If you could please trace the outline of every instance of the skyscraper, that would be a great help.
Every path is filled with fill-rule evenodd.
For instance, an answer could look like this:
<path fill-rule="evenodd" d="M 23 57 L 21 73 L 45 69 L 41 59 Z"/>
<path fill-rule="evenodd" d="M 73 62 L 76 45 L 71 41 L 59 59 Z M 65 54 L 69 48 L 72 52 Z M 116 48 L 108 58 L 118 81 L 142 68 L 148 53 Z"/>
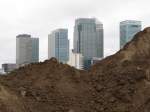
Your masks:
<path fill-rule="evenodd" d="M 125 44 L 131 40 L 132 40 L 132 39 L 137 32 L 141 31 L 141 28 L 142 26 L 140 21 L 131 20 L 128 20 L 120 22 L 120 48 L 123 48 Z"/>
<path fill-rule="evenodd" d="M 21 66 L 27 64 L 37 62 L 39 61 L 39 39 L 37 38 L 32 38 L 31 35 L 25 34 L 20 34 L 22 35 L 18 35 L 16 38 L 16 62 L 17 66 Z"/>
<path fill-rule="evenodd" d="M 32 40 L 32 62 L 38 62 L 39 60 L 39 38 L 31 38 Z"/>
<path fill-rule="evenodd" d="M 68 63 L 67 62 L 69 59 L 69 46 L 68 33 L 68 29 L 58 29 L 54 30 L 50 35 L 49 33 L 48 40 L 48 57 L 49 59 L 53 57 L 54 57 L 59 61 L 64 63 Z"/>
<path fill-rule="evenodd" d="M 74 32 L 74 52 L 77 53 L 81 53 L 83 55 L 84 59 L 84 67 L 85 69 L 89 68 L 91 64 L 91 60 L 93 57 L 102 58 L 103 56 L 103 24 L 96 19 L 94 18 L 80 18 L 75 21 Z"/>

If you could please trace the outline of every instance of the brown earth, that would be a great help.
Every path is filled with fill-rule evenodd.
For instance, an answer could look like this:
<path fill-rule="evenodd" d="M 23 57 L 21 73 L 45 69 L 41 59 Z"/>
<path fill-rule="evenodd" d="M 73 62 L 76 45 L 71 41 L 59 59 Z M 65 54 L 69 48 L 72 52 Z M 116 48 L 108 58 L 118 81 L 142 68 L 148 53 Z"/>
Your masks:
<path fill-rule="evenodd" d="M 6 76 L 0 76 L 0 112 L 150 112 L 150 28 L 146 28 L 145 30 L 138 33 L 131 42 L 130 42 L 122 49 L 114 55 L 108 57 L 92 67 L 87 71 L 79 71 L 72 67 L 57 62 L 57 60 L 53 58 L 42 63 L 31 64 L 14 71 Z"/>

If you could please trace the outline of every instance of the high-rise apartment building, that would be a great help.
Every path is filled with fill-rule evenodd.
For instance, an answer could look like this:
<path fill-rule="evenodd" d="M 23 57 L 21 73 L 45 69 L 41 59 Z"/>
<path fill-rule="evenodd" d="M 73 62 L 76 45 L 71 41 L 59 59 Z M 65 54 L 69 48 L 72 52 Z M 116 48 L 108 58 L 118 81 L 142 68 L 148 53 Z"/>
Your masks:
<path fill-rule="evenodd" d="M 123 48 L 126 43 L 130 41 L 131 41 L 135 34 L 139 32 L 140 31 L 141 31 L 142 26 L 140 21 L 131 20 L 128 20 L 120 22 L 120 48 Z"/>
<path fill-rule="evenodd" d="M 74 52 L 77 53 L 81 53 L 83 55 L 84 59 L 84 68 L 86 69 L 90 67 L 91 65 L 91 60 L 93 57 L 102 58 L 103 56 L 103 24 L 101 22 L 94 18 L 78 18 L 80 19 L 76 19 L 74 29 Z"/>
<path fill-rule="evenodd" d="M 25 34 L 20 34 L 22 35 L 18 35 L 16 38 L 16 62 L 17 66 L 21 66 L 27 64 L 37 62 L 39 61 L 39 39 L 37 38 L 32 38 L 31 35 Z"/>
<path fill-rule="evenodd" d="M 53 57 L 55 57 L 58 61 L 63 63 L 67 63 L 67 62 L 69 59 L 69 46 L 68 33 L 68 29 L 57 29 L 55 30 L 49 34 L 48 39 L 48 57 L 49 59 Z"/>

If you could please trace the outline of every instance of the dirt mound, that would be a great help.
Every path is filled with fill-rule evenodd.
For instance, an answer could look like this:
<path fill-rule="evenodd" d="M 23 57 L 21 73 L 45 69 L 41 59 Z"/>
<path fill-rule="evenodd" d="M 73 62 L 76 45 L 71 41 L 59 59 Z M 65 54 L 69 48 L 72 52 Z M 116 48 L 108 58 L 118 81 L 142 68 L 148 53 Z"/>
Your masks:
<path fill-rule="evenodd" d="M 72 67 L 57 62 L 57 60 L 53 58 L 42 63 L 31 64 L 14 71 L 7 76 L 0 76 L 0 112 L 149 112 L 150 108 L 150 28 L 145 29 L 145 30 L 138 33 L 131 42 L 130 42 L 122 49 L 116 54 L 105 59 L 101 61 L 97 64 L 92 67 L 89 71 L 79 71 Z"/>
<path fill-rule="evenodd" d="M 92 103 L 90 102 L 92 99 L 91 93 L 95 90 L 85 81 L 89 78 L 83 77 L 86 72 L 82 71 L 79 71 L 67 65 L 65 65 L 58 63 L 56 59 L 50 59 L 52 60 L 48 60 L 43 63 L 36 64 L 32 64 L 25 67 L 23 67 L 13 72 L 7 76 L 1 78 L 1 84 L 10 91 L 13 91 L 14 93 L 20 101 L 22 103 L 23 111 L 17 111 L 20 112 L 68 112 L 73 110 L 74 111 L 81 112 L 90 110 L 91 107 L 92 109 Z M 15 109 L 14 112 L 16 112 Z"/>
<path fill-rule="evenodd" d="M 130 42 L 126 44 L 126 46 L 117 53 L 103 60 L 97 64 L 92 67 L 89 72 L 91 74 L 92 78 L 92 85 L 94 85 L 97 89 L 98 87 L 98 94 L 96 100 L 98 100 L 98 104 L 100 108 L 101 107 L 103 111 L 101 112 L 149 112 L 150 110 L 150 28 L 147 28 L 143 31 L 142 31 L 135 35 L 134 39 Z"/>

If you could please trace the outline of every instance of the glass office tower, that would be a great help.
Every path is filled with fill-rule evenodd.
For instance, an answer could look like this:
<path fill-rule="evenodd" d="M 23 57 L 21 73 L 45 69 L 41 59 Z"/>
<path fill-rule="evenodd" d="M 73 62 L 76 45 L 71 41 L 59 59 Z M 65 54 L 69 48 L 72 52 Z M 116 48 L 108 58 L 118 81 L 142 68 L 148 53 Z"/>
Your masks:
<path fill-rule="evenodd" d="M 54 57 L 59 61 L 63 63 L 67 63 L 67 62 L 69 59 L 69 46 L 68 33 L 68 29 L 56 29 L 58 30 L 54 30 L 48 37 L 48 57 L 49 59 L 53 57 Z"/>
<path fill-rule="evenodd" d="M 31 38 L 32 40 L 32 62 L 38 62 L 39 60 L 39 38 Z"/>
<path fill-rule="evenodd" d="M 142 26 L 140 21 L 131 20 L 128 20 L 120 22 L 120 48 L 123 48 L 126 43 L 130 41 L 131 41 L 135 34 L 139 32 L 140 31 L 141 31 Z"/>
<path fill-rule="evenodd" d="M 103 56 L 103 24 L 96 19 L 94 18 L 80 18 L 75 21 L 74 32 L 74 52 L 77 53 L 81 53 L 83 55 L 84 59 L 84 68 L 87 69 L 89 68 L 91 64 L 91 60 L 93 57 L 102 58 Z"/>

